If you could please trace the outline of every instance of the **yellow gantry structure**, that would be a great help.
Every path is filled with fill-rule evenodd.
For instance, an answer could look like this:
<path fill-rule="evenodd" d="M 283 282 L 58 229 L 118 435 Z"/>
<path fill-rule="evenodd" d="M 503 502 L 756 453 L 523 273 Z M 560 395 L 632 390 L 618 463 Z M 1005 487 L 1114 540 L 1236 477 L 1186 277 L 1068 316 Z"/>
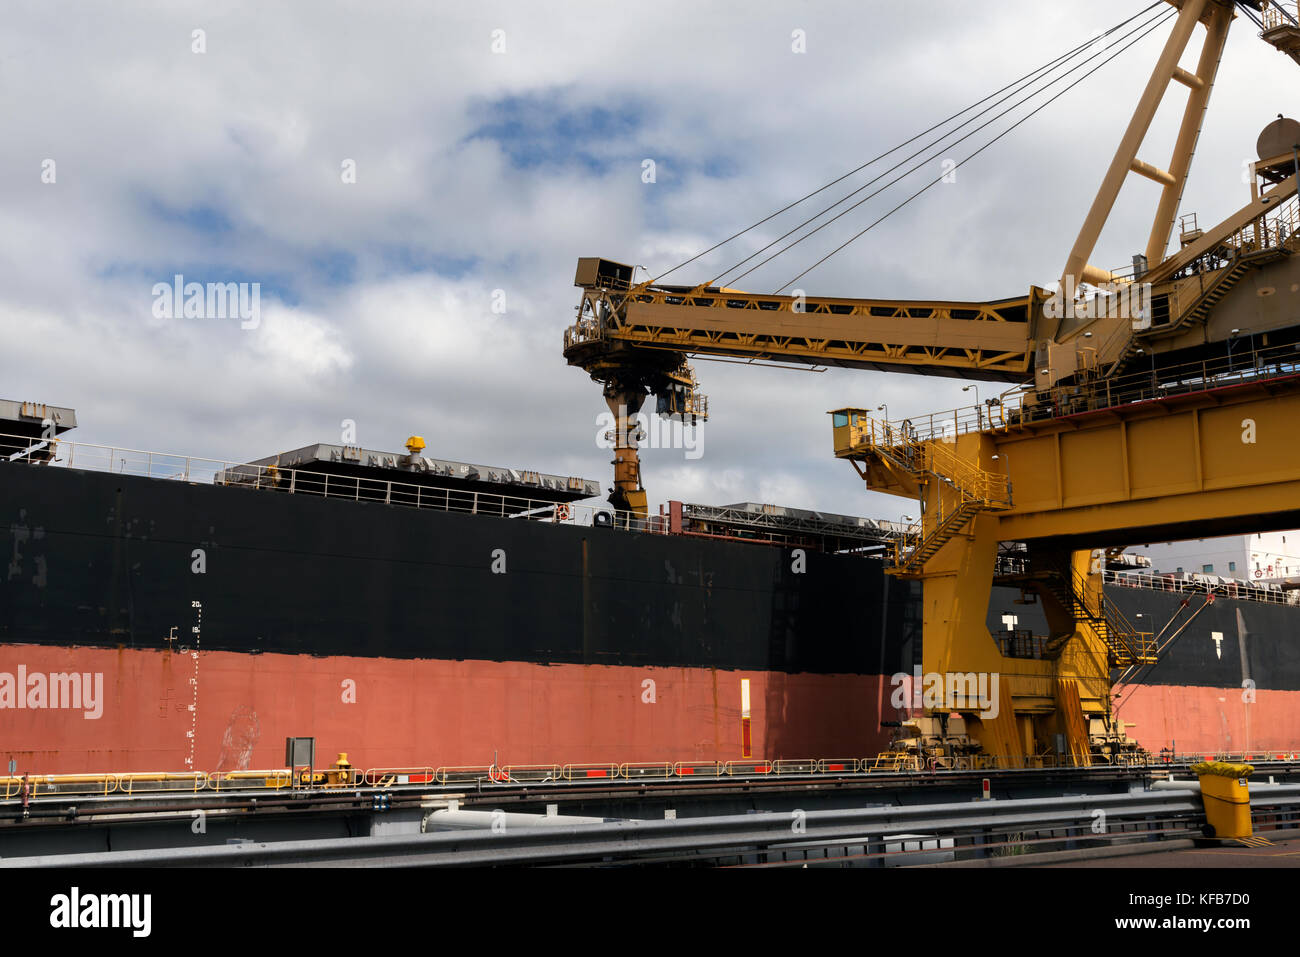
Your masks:
<path fill-rule="evenodd" d="M 702 420 L 709 410 L 688 360 L 693 356 L 904 372 L 996 381 L 1020 386 L 972 410 L 897 422 L 878 421 L 862 408 L 832 412 L 835 456 L 851 461 L 869 488 L 913 498 L 922 517 L 896 544 L 891 573 L 923 583 L 923 670 L 928 674 L 999 674 L 1002 708 L 953 707 L 985 754 L 1008 766 L 1023 766 L 1062 749 L 1078 765 L 1095 759 L 1098 737 L 1124 738 L 1110 718 L 1113 673 L 1151 663 L 1157 654 L 1152 635 L 1133 628 L 1104 597 L 1100 575 L 1106 553 L 1132 544 L 1300 527 L 1300 444 L 1290 438 L 1300 413 L 1300 318 L 1293 305 L 1300 282 L 1300 210 L 1297 206 L 1300 124 L 1280 117 L 1259 136 L 1248 203 L 1205 230 L 1177 210 L 1236 6 L 1228 0 L 1167 0 L 1179 13 L 1054 290 L 1031 286 L 1026 295 L 992 301 L 894 300 L 758 294 L 716 286 L 634 282 L 634 268 L 603 258 L 580 259 L 574 284 L 582 289 L 577 321 L 564 332 L 565 358 L 600 383 L 616 423 L 614 505 L 644 514 L 647 508 L 632 420 L 649 395 L 662 413 Z M 1121 188 L 1131 173 L 1162 185 L 1149 238 L 1130 271 L 1101 270 L 1089 262 Z M 1018 586 L 1043 607 L 1052 633 L 1026 646 L 994 639 L 984 623 L 994 582 Z M 1171 161 L 1164 169 L 1138 157 L 1155 113 L 1172 88 L 1188 95 Z M 1262 0 L 1239 5 L 1260 23 L 1263 39 L 1300 62 L 1300 23 L 1277 3 Z M 1178 64 L 1200 29 L 1200 50 L 1195 71 Z"/>
<path fill-rule="evenodd" d="M 968 714 L 968 727 L 987 753 L 1008 757 L 1007 764 L 1049 752 L 1056 733 L 1065 735 L 1072 753 L 1087 763 L 1088 729 L 1082 717 L 1108 717 L 1112 670 L 1155 660 L 1152 635 L 1138 631 L 1103 598 L 1100 573 L 1104 550 L 1117 545 L 1288 528 L 1300 526 L 1300 447 L 1290 437 L 1300 412 L 1300 355 L 1291 348 L 1238 371 L 1210 373 L 1224 385 L 1135 401 L 1064 416 L 1045 415 L 1022 407 L 1000 408 L 996 416 L 939 416 L 920 424 L 886 425 L 858 408 L 832 412 L 835 456 L 852 461 L 869 488 L 920 500 L 922 519 L 897 545 L 892 572 L 923 581 L 923 669 L 926 673 L 981 672 L 1000 674 L 1003 708 L 992 723 Z M 995 644 L 984 623 L 994 579 L 1038 593 L 1054 634 L 1027 658 Z M 1025 557 L 999 566 L 999 543 L 1025 543 Z"/>

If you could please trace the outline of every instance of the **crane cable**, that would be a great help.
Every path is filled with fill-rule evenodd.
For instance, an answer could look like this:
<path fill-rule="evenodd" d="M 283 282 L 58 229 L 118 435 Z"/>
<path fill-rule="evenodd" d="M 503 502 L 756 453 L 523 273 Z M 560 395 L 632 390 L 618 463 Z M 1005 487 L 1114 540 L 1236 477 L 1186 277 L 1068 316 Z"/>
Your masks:
<path fill-rule="evenodd" d="M 1092 41 L 1078 46 L 1037 69 L 1026 74 L 980 100 L 955 113 L 853 169 L 828 182 L 754 223 L 746 227 L 655 277 L 651 282 L 657 282 L 666 276 L 703 257 L 756 228 L 770 221 L 848 178 L 866 169 L 888 156 L 939 129 L 978 106 L 1019 84 L 1024 84 L 1045 71 L 1049 71 L 1087 47 Z M 945 137 L 941 137 L 922 148 L 922 152 Z M 718 278 L 737 267 L 733 266 L 722 273 Z M 967 120 L 955 128 L 959 129 L 971 120 Z M 910 159 L 919 154 L 915 153 L 906 159 Z M 896 166 L 885 172 L 891 172 Z M 743 264 L 743 259 L 737 266 Z"/>
<path fill-rule="evenodd" d="M 777 294 L 825 262 L 869 231 L 909 204 L 953 172 L 982 153 L 1056 100 L 1103 67 L 1117 56 L 1139 42 L 1160 26 L 1177 16 L 1177 10 L 1171 9 L 1113 54 L 1015 122 L 988 142 L 955 164 L 952 168 L 936 179 L 928 183 L 885 214 L 838 246 L 813 264 L 776 289 L 773 294 Z M 860 205 L 871 197 L 867 197 L 788 245 L 768 259 L 749 270 L 750 272 L 796 245 L 848 212 Z M 1098 53 L 1079 65 L 1084 65 L 1102 54 Z M 897 182 L 904 177 L 900 177 L 889 184 Z M 1106 47 L 1107 51 L 1118 44 Z"/>
<path fill-rule="evenodd" d="M 841 217 L 927 165 L 940 153 L 947 151 L 979 132 L 1047 90 L 1092 60 L 1106 52 L 1107 47 L 1087 58 L 1044 86 L 1021 97 L 1000 113 L 956 140 L 941 146 L 936 152 L 880 188 L 805 235 L 734 278 L 730 282 L 737 282 L 777 256 Z M 839 205 L 856 195 L 927 150 L 953 135 L 971 122 L 983 116 L 1002 103 L 1043 79 L 1058 67 L 1054 66 L 1048 73 L 1004 97 L 921 149 L 791 229 L 735 265 L 725 270 L 709 284 L 716 284 L 721 278 L 823 216 Z M 1149 12 L 1151 8 L 1146 10 L 1102 35 L 1107 36 Z M 1092 46 L 1095 40 L 1076 48 L 1063 58 L 1065 63 L 1080 51 Z M 1162 16 L 1169 16 L 1167 11 L 1130 31 L 1125 38 Z M 1057 65 L 1063 65 L 1062 58 L 1058 58 Z M 944 174 L 949 175 L 955 167 Z"/>
<path fill-rule="evenodd" d="M 964 113 L 985 102 L 995 96 L 1019 84 L 1018 88 L 1007 94 L 973 116 L 968 118 L 951 130 L 925 144 L 922 148 L 912 153 L 894 165 L 880 173 L 860 186 L 845 195 L 835 202 L 824 208 L 810 217 L 789 230 L 743 259 L 739 262 L 724 270 L 711 280 L 707 285 L 717 285 L 728 274 L 739 268 L 749 261 L 770 249 L 799 230 L 820 218 L 835 208 L 882 179 L 889 174 L 897 170 L 904 165 L 937 145 L 943 144 L 946 139 L 954 135 L 959 131 L 968 125 L 986 114 L 1007 100 L 1022 93 L 1026 89 L 1037 83 L 1059 67 L 1066 63 L 1080 52 L 1091 45 L 1091 40 L 1090 43 L 1082 44 L 1043 67 L 1028 76 L 1033 79 L 1026 80 L 1022 78 L 982 100 L 962 111 Z M 1038 90 L 1016 101 L 1008 111 L 1022 104 L 1042 90 Z M 913 167 L 905 176 L 916 171 L 916 169 L 935 158 L 932 156 L 917 167 Z M 960 139 L 946 145 L 940 152 L 963 141 Z M 734 282 L 748 274 L 753 269 L 741 274 L 731 281 Z M 952 119 L 962 114 L 955 114 L 955 116 L 950 118 L 939 125 L 940 126 L 946 125 Z M 973 130 L 971 135 L 988 125 L 987 123 Z M 920 136 L 926 134 L 919 134 L 918 137 L 914 137 L 908 143 L 912 142 Z M 900 146 L 889 152 L 895 152 L 902 146 Z M 863 167 L 859 167 L 860 168 L 852 172 L 859 172 Z M 878 195 L 879 191 L 870 195 L 873 196 Z M 938 127 L 931 127 L 931 131 Z M 903 146 L 908 145 L 905 142 Z M 840 177 L 841 180 L 846 177 Z M 787 210 L 792 207 L 786 207 Z M 1004 113 L 999 115 L 1005 115 L 1005 110 Z M 877 156 L 877 160 L 881 158 Z M 852 175 L 852 173 L 844 175 Z"/>
<path fill-rule="evenodd" d="M 921 161 L 899 177 L 892 179 L 878 190 L 863 197 L 862 202 L 855 203 L 848 208 L 841 212 L 836 216 L 825 222 L 802 237 L 791 243 L 786 247 L 769 256 L 760 263 L 751 267 L 731 280 L 733 282 L 737 282 L 748 276 L 752 272 L 773 260 L 783 252 L 789 248 L 794 246 L 821 230 L 826 226 L 830 225 L 842 216 L 865 203 L 869 199 L 873 199 L 892 186 L 910 176 L 918 170 L 931 163 L 939 153 L 950 150 L 959 143 L 962 143 L 969 139 L 981 130 L 986 129 L 1007 114 L 1015 111 L 1016 108 L 1022 107 L 1036 96 L 1046 91 L 1055 86 L 1072 73 L 1081 68 L 1091 60 L 1095 60 L 1097 56 L 1101 56 L 1106 50 L 1103 49 L 1087 59 L 1081 61 L 1070 69 L 1046 85 L 1023 96 L 1001 112 L 990 120 L 984 122 L 959 139 L 953 140 L 953 143 L 947 143 L 938 150 L 932 155 Z M 793 228 L 786 231 L 778 237 L 756 252 L 752 252 L 738 263 L 729 269 L 724 269 L 722 273 L 709 284 L 714 285 L 726 274 L 741 267 L 750 260 L 775 246 L 784 239 L 789 237 L 806 226 L 831 212 L 838 205 L 845 202 L 866 189 L 874 183 L 878 182 L 890 173 L 892 173 L 910 160 L 916 159 L 921 153 L 925 152 L 937 144 L 943 144 L 945 139 L 955 134 L 965 126 L 978 119 L 996 107 L 1020 92 L 1024 91 L 1028 87 L 1033 86 L 1042 79 L 1057 69 L 1057 65 L 1062 65 L 1064 64 L 1058 59 L 1057 64 L 1052 66 L 1052 70 L 1048 70 L 1048 73 L 1023 86 L 1013 94 L 1008 94 L 1001 99 L 990 105 L 961 124 L 938 139 L 933 140 L 912 155 L 901 161 L 877 176 L 870 179 L 861 186 L 845 195 L 841 198 L 813 216 L 811 216 Z M 1133 17 L 1111 30 L 1106 31 L 1102 36 L 1107 36 L 1121 29 L 1129 23 L 1136 20 L 1152 8 L 1148 8 L 1137 16 Z M 1079 47 L 1075 47 L 1074 51 L 1072 51 L 1063 57 L 1066 63 L 1075 56 L 1080 50 L 1087 47 L 1091 47 L 1093 42 L 1090 42 Z M 1136 28 L 1125 36 L 1131 36 L 1136 30 L 1140 30 L 1142 25 Z M 945 174 L 953 173 L 953 170 L 946 170 Z M 1157 16 L 1166 16 L 1166 14 L 1157 14 Z M 953 169 L 957 169 L 955 165 Z"/>
<path fill-rule="evenodd" d="M 1019 84 L 1028 85 L 1044 72 L 1049 72 L 1075 56 L 1081 51 L 1093 45 L 1098 38 L 1094 37 L 1085 43 L 1079 45 L 1033 71 L 1024 75 L 965 108 L 955 113 L 859 166 L 832 180 L 767 216 L 748 226 L 660 274 L 649 282 L 653 284 L 681 268 L 697 260 L 758 227 L 766 223 L 824 191 L 927 135 L 945 126 L 949 123 Z M 1143 10 L 1101 34 L 1101 37 L 1109 36 L 1163 4 L 1163 0 L 1158 0 Z M 918 152 L 923 152 L 969 123 L 975 117 L 965 121 L 953 130 L 935 140 Z M 817 215 L 820 216 L 849 197 L 846 196 Z M 737 267 L 733 266 L 720 275 L 724 275 Z M 741 265 L 753 256 L 735 265 Z M 896 166 L 885 172 L 891 172 Z"/>

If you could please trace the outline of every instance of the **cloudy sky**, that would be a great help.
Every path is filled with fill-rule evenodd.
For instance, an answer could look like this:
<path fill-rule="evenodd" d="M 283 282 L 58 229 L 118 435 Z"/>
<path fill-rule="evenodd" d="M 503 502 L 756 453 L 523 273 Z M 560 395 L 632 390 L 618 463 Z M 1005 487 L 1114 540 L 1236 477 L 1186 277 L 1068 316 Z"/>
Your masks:
<path fill-rule="evenodd" d="M 662 271 L 1146 8 L 1144 0 L 936 0 L 920 5 L 868 0 L 619 3 L 127 2 L 9 4 L 0 41 L 0 396 L 76 407 L 81 440 L 241 460 L 340 437 L 340 422 L 355 420 L 361 445 L 396 450 L 413 431 L 439 456 L 610 480 L 609 453 L 595 446 L 600 388 L 561 357 L 561 336 L 579 298 L 571 283 L 577 257 L 598 255 Z M 812 295 L 990 299 L 1022 294 L 1056 278 L 1168 28 L 1164 26 L 798 283 Z M 831 457 L 828 408 L 888 403 L 892 417 L 953 408 L 970 399 L 953 380 L 839 370 L 817 373 L 697 363 L 712 414 L 698 460 L 667 448 L 643 453 L 650 502 L 757 500 L 897 518 L 910 504 L 864 493 L 850 468 Z M 1239 18 L 1231 36 L 1183 208 L 1215 222 L 1246 201 L 1242 170 L 1262 126 L 1295 103 L 1296 68 Z M 740 283 L 768 293 L 979 145 L 987 134 L 933 157 L 919 173 Z M 223 319 L 157 318 L 153 286 L 179 273 L 189 282 L 260 282 L 262 315 L 256 329 Z M 1145 244 L 1158 187 L 1139 180 L 1126 187 L 1094 262 L 1118 267 Z M 1142 157 L 1166 166 L 1184 97 L 1179 87 L 1155 123 Z M 672 275 L 672 281 L 699 282 L 777 234 L 767 230 L 757 242 Z M 643 183 L 644 160 L 655 160 L 655 182 Z"/>

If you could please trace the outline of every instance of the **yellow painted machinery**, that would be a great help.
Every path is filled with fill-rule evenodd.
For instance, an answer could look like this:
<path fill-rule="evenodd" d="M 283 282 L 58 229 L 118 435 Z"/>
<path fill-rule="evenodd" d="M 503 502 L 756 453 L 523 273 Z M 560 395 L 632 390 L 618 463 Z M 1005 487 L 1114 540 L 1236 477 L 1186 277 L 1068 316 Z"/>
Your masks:
<path fill-rule="evenodd" d="M 1137 630 L 1105 599 L 1100 574 L 1107 553 L 1130 544 L 1300 527 L 1300 446 L 1291 437 L 1300 415 L 1300 335 L 1297 188 L 1300 124 L 1278 117 L 1260 135 L 1247 201 L 1219 223 L 1204 229 L 1178 208 L 1228 32 L 1239 10 L 1257 22 L 1266 41 L 1293 58 L 1300 56 L 1300 27 L 1286 4 L 1169 0 L 1151 8 L 1171 30 L 1055 288 L 993 301 L 847 299 L 744 292 L 712 282 L 689 286 L 634 281 L 633 268 L 597 257 L 578 262 L 579 318 L 564 334 L 565 357 L 600 382 L 616 422 L 614 505 L 644 514 L 646 505 L 632 420 L 650 394 L 664 414 L 703 418 L 708 409 L 688 360 L 693 356 L 942 375 L 1006 383 L 1009 390 L 971 409 L 890 423 L 856 407 L 833 411 L 834 455 L 850 462 L 869 488 L 915 499 L 921 518 L 895 545 L 891 573 L 923 582 L 923 672 L 944 679 L 942 698 L 922 701 L 908 730 L 914 753 L 1014 767 L 1058 761 L 1079 765 L 1124 759 L 1135 751 L 1111 712 L 1113 674 L 1153 663 L 1159 652 L 1152 634 Z M 1088 261 L 1128 175 L 1154 180 L 1163 186 L 1145 248 L 1125 270 L 1102 270 Z M 1052 633 L 1035 638 L 995 640 L 984 624 L 994 582 L 1021 587 L 1027 599 L 1041 602 Z M 1171 162 L 1163 169 L 1137 156 L 1158 107 L 1172 87 L 1186 88 L 1187 100 Z M 1199 30 L 1201 48 L 1194 72 L 1178 65 Z M 997 702 L 975 684 L 994 676 Z"/>

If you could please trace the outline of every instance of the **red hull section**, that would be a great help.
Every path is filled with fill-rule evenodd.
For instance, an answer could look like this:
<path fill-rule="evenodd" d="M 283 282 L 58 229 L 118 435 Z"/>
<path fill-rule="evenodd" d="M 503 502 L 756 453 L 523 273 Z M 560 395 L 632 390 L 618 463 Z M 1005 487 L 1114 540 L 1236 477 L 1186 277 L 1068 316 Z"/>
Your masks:
<path fill-rule="evenodd" d="M 765 758 L 848 757 L 875 754 L 889 739 L 878 723 L 888 707 L 888 682 L 880 677 L 723 671 L 704 669 L 236 654 L 220 652 L 189 653 L 9 645 L 0 651 L 0 673 L 102 673 L 102 714 L 94 719 L 82 708 L 0 709 L 0 749 L 22 772 L 51 773 L 260 769 L 283 766 L 286 736 L 315 736 L 319 766 L 345 751 L 356 768 L 612 763 L 734 760 L 745 756 L 741 681 L 749 680 L 751 755 Z"/>
<path fill-rule="evenodd" d="M 1300 753 L 1300 691 L 1256 690 L 1252 702 L 1243 701 L 1243 690 L 1169 685 L 1149 685 L 1131 689 L 1118 708 L 1118 717 L 1126 723 L 1136 723 L 1127 733 L 1153 753 L 1169 747 L 1181 754 L 1254 753 L 1261 759 L 1267 755 Z"/>
<path fill-rule="evenodd" d="M 745 758 L 864 757 L 884 749 L 890 736 L 879 720 L 893 716 L 887 679 L 881 677 L 724 671 L 705 669 L 235 654 L 8 646 L 0 651 L 0 674 L 79 674 L 102 675 L 102 699 L 54 709 L 48 689 L 40 708 L 15 708 L 10 697 L 0 711 L 0 755 L 26 773 L 229 770 L 283 766 L 285 737 L 315 736 L 321 766 L 345 751 L 357 768 L 724 761 Z M 1300 740 L 1300 692 L 1261 690 L 1247 703 L 1239 690 L 1176 686 L 1146 686 L 1132 690 L 1119 713 L 1136 739 L 1153 752 L 1172 746 L 1182 754 L 1226 752 L 1294 753 Z M 742 712 L 744 681 L 749 681 L 749 718 Z"/>

